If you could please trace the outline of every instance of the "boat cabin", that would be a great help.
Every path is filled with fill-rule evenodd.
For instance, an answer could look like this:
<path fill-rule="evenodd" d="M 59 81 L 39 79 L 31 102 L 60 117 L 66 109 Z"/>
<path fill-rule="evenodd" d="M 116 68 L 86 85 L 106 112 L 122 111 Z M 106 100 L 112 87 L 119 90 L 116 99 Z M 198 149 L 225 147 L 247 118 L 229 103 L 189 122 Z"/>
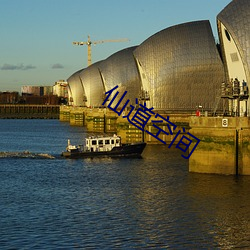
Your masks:
<path fill-rule="evenodd" d="M 121 138 L 115 135 L 113 136 L 94 137 L 90 137 L 86 138 L 86 151 L 94 152 L 101 151 L 110 151 L 115 147 L 117 147 L 121 146 Z"/>

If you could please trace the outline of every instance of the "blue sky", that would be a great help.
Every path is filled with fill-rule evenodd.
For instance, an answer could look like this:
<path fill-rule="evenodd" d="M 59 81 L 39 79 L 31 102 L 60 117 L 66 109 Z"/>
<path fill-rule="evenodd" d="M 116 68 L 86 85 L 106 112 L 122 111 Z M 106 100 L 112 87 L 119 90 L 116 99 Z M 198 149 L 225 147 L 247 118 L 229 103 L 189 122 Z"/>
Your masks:
<path fill-rule="evenodd" d="M 216 16 L 232 0 L 107 0 L 0 0 L 0 91 L 20 91 L 22 85 L 53 85 L 55 81 L 61 79 L 65 80 L 76 71 L 87 66 L 87 46 L 73 46 L 72 41 L 86 41 L 89 33 L 92 40 L 103 40 L 129 38 L 130 42 L 105 43 L 92 46 L 92 63 L 105 59 L 114 53 L 127 47 L 138 45 L 152 35 L 159 31 L 174 25 L 186 22 L 201 20 L 210 20 L 215 38 L 217 37 Z"/>

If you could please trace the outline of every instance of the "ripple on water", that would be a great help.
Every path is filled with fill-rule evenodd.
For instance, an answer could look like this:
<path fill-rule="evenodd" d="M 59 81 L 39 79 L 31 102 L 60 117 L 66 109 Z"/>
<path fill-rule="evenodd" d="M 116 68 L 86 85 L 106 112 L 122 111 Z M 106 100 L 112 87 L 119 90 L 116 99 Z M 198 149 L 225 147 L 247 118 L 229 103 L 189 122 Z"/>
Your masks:
<path fill-rule="evenodd" d="M 147 145 L 142 159 L 96 159 L 70 160 L 57 157 L 53 160 L 41 157 L 37 159 L 30 153 L 32 157 L 1 157 L 0 162 L 0 249 L 149 249 L 228 249 L 238 247 L 249 248 L 250 228 L 250 200 L 249 195 L 250 179 L 246 177 L 235 178 L 228 176 L 202 175 L 188 173 L 188 162 L 181 157 L 179 150 L 171 150 L 163 145 L 153 146 Z M 77 141 L 83 135 L 83 128 L 74 128 L 56 121 L 0 121 L 1 129 L 0 151 L 5 152 L 6 147 L 12 152 L 28 150 L 32 152 L 44 152 L 50 156 L 58 155 L 64 149 L 67 138 L 73 138 Z M 21 131 L 19 136 L 17 129 Z"/>

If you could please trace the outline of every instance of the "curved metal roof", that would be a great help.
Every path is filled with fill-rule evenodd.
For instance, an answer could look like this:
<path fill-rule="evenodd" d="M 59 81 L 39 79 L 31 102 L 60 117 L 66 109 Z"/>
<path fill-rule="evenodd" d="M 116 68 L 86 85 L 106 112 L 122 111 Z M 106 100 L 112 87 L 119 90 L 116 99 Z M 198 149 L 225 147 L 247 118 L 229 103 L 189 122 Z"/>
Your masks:
<path fill-rule="evenodd" d="M 141 83 L 139 73 L 135 61 L 133 53 L 137 46 L 134 46 L 117 52 L 113 54 L 102 62 L 99 66 L 100 71 L 104 82 L 105 90 L 107 91 L 113 88 L 117 85 L 119 86 L 119 95 L 124 93 L 124 91 L 128 91 L 126 96 L 124 100 L 130 99 L 130 104 L 135 104 L 135 99 L 139 97 L 140 92 L 141 88 Z"/>
<path fill-rule="evenodd" d="M 216 46 L 209 21 L 205 20 L 181 24 L 163 30 L 155 34 L 146 40 L 134 50 L 134 55 L 138 63 L 138 67 L 141 75 L 143 88 L 149 92 L 150 97 L 150 101 L 149 105 L 158 110 L 171 110 L 175 111 L 180 110 L 194 110 L 198 105 L 202 105 L 206 109 L 212 109 L 215 101 L 216 93 L 219 88 L 221 83 L 224 79 L 224 68 L 218 52 Z"/>
<path fill-rule="evenodd" d="M 81 69 L 70 76 L 67 80 L 68 84 L 69 96 L 70 103 L 71 101 L 74 106 L 83 106 L 85 105 L 84 98 L 85 95 L 83 87 L 81 82 L 80 75 L 81 71 L 85 70 L 83 69 Z"/>
<path fill-rule="evenodd" d="M 250 4 L 249 0 L 235 0 L 230 3 L 218 14 L 217 19 L 220 22 L 224 25 L 231 35 L 233 39 L 236 44 L 244 64 L 247 77 L 246 81 L 250 82 Z"/>
<path fill-rule="evenodd" d="M 99 70 L 99 66 L 102 61 L 93 64 L 88 67 L 82 71 L 80 72 L 79 76 L 81 80 L 85 94 L 86 94 L 86 106 L 89 107 L 101 107 L 101 105 L 104 99 L 104 93 L 105 93 L 102 79 Z"/>

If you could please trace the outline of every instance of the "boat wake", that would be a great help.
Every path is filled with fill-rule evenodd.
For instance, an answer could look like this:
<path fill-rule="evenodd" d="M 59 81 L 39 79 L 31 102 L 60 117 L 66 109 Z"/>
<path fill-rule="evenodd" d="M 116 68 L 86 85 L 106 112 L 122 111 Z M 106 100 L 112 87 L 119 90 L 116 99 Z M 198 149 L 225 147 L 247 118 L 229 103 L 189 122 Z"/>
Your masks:
<path fill-rule="evenodd" d="M 33 153 L 28 151 L 24 151 L 22 152 L 0 152 L 0 158 L 22 158 L 39 159 L 55 159 L 55 157 L 49 154 L 41 153 Z"/>

